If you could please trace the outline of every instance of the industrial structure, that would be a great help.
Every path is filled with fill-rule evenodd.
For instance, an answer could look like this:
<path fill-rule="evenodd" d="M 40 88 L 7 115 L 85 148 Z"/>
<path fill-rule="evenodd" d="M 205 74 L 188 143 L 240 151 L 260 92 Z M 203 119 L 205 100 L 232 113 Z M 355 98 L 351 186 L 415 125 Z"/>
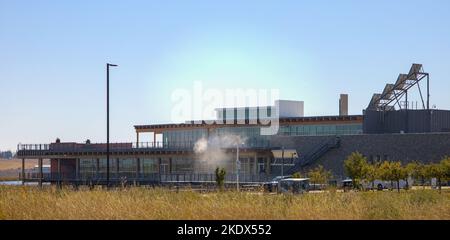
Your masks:
<path fill-rule="evenodd" d="M 344 116 L 348 115 L 348 94 L 341 94 L 339 100 L 339 114 L 340 116 Z"/>
<path fill-rule="evenodd" d="M 135 125 L 136 142 L 106 144 L 58 142 L 48 144 L 18 145 L 17 157 L 24 159 L 39 159 L 39 166 L 42 166 L 43 159 L 50 159 L 51 171 L 47 173 L 26 174 L 23 169 L 21 177 L 25 181 L 80 184 L 112 184 L 125 183 L 149 184 L 180 183 L 202 183 L 215 181 L 214 171 L 215 167 L 224 167 L 227 171 L 226 182 L 254 183 L 270 180 L 275 176 L 286 175 L 307 170 L 319 164 L 332 171 L 337 178 L 344 178 L 343 161 L 353 152 L 358 151 L 364 155 L 372 162 L 385 160 L 435 162 L 450 154 L 450 111 L 429 108 L 429 74 L 424 71 L 421 64 L 413 64 L 408 74 L 400 74 L 394 85 L 388 83 L 381 94 L 374 94 L 368 106 L 361 115 L 348 115 L 348 95 L 342 94 L 339 100 L 339 115 L 331 116 L 304 116 L 303 102 L 282 100 L 275 102 L 274 106 L 264 106 L 249 108 L 224 108 L 216 109 L 217 121 L 189 121 L 178 124 Z M 414 90 L 416 85 L 421 97 L 421 109 L 411 109 L 408 99 L 408 93 Z M 267 120 L 276 118 L 279 125 L 278 133 L 274 135 L 262 135 L 260 130 L 268 125 Z M 426 80 L 426 99 L 423 98 L 420 82 Z M 203 142 L 210 146 L 198 152 L 198 144 Z M 151 136 L 148 142 L 142 142 L 142 133 Z M 109 165 L 106 161 L 107 146 L 109 146 L 110 158 Z"/>

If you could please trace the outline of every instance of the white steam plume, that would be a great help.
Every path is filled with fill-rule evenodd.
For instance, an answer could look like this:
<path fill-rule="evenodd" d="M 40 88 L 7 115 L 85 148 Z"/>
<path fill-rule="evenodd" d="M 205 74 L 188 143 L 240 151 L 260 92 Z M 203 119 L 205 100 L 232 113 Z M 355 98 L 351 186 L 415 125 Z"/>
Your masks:
<path fill-rule="evenodd" d="M 236 148 L 237 144 L 241 144 L 241 146 L 246 143 L 246 139 L 239 136 L 229 134 L 231 135 L 225 135 L 215 136 L 208 138 L 202 138 L 198 140 L 195 144 L 193 149 L 195 154 L 197 155 L 197 159 L 194 163 L 194 169 L 201 172 L 208 172 L 210 173 L 214 171 L 216 167 L 224 167 L 228 173 L 234 172 L 234 162 L 236 157 L 235 154 L 227 154 L 224 149 Z"/>

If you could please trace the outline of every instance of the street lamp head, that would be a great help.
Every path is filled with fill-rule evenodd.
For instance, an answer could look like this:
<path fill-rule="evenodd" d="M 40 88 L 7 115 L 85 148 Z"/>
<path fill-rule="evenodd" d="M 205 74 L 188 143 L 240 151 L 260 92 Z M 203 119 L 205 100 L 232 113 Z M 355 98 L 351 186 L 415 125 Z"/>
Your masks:
<path fill-rule="evenodd" d="M 107 65 L 113 67 L 117 67 L 119 65 L 107 63 Z"/>

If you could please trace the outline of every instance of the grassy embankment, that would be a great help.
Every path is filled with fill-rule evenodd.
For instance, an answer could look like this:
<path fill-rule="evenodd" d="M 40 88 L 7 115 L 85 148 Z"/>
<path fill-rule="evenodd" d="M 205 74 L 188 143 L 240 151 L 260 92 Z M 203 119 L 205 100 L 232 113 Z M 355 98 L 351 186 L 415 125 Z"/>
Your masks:
<path fill-rule="evenodd" d="M 18 180 L 19 175 L 18 175 L 21 170 L 22 164 L 22 163 L 21 159 L 0 159 L 0 181 L 9 181 Z M 32 160 L 27 160 L 25 163 L 25 167 L 26 169 L 30 169 L 34 167 L 37 162 L 38 161 Z"/>
<path fill-rule="evenodd" d="M 280 195 L 253 193 L 224 192 L 203 194 L 191 191 L 182 191 L 178 193 L 164 189 L 131 188 L 123 190 L 83 190 L 75 191 L 66 189 L 57 191 L 54 187 L 41 190 L 35 187 L 9 186 L 0 187 L 0 219 L 446 219 L 450 219 L 450 191 L 443 191 L 441 195 L 436 190 L 417 190 L 399 193 L 387 191 L 381 192 L 349 192 L 345 193 L 333 192 L 298 195 Z"/>

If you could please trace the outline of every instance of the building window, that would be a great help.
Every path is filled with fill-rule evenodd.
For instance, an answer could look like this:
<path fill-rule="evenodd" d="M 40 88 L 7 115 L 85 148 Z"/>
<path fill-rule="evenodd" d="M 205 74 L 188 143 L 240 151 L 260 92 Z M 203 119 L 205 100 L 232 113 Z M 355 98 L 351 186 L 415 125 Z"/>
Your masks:
<path fill-rule="evenodd" d="M 258 158 L 258 173 L 266 173 L 266 168 L 265 159 L 263 158 Z"/>
<path fill-rule="evenodd" d="M 146 158 L 148 159 L 141 159 L 141 169 L 145 176 L 145 174 L 154 173 L 158 173 L 158 159 L 154 158 L 149 158 L 151 159 Z"/>
<path fill-rule="evenodd" d="M 175 173 L 185 173 L 192 172 L 193 170 L 193 163 L 192 159 L 183 157 L 176 157 L 172 158 L 172 171 Z"/>
<path fill-rule="evenodd" d="M 284 126 L 280 128 L 282 129 L 280 132 L 281 135 L 300 136 L 304 136 L 327 135 L 337 135 L 360 134 L 362 131 L 362 124 L 341 124 L 337 125 L 331 124 L 320 124 L 318 125 L 300 125 L 294 126 L 296 125 Z"/>
<path fill-rule="evenodd" d="M 119 168 L 120 172 L 133 173 L 136 171 L 136 160 L 134 159 L 120 159 L 119 162 Z"/>

